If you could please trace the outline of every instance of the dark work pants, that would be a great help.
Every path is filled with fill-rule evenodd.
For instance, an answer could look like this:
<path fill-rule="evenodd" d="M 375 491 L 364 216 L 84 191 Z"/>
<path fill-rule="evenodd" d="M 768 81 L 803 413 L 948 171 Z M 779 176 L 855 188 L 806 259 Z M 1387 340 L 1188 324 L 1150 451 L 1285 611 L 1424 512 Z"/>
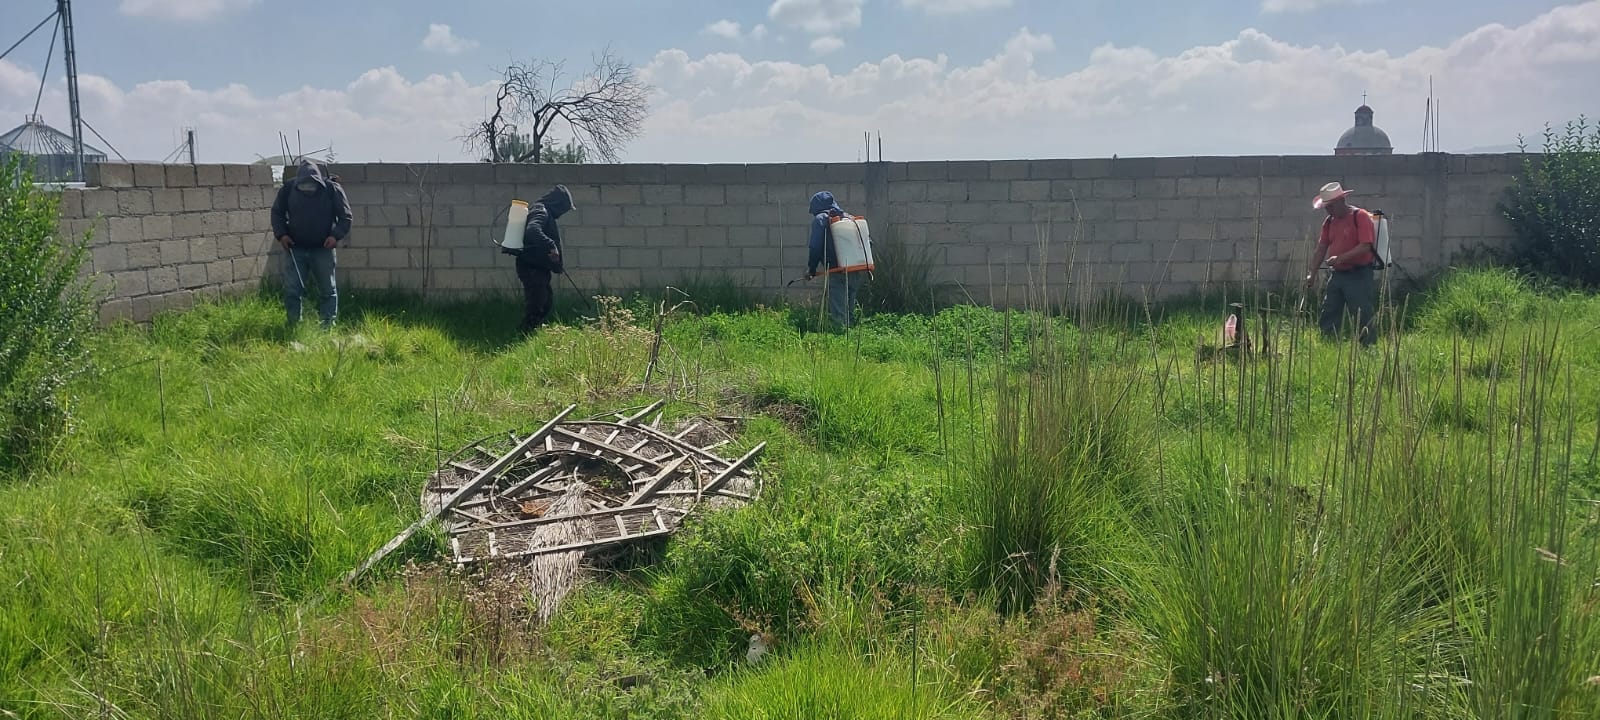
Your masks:
<path fill-rule="evenodd" d="M 1344 321 L 1351 315 L 1355 315 L 1360 331 L 1360 343 L 1370 346 L 1376 342 L 1376 328 L 1372 326 L 1375 313 L 1377 286 L 1372 266 L 1344 272 L 1332 272 L 1325 291 L 1319 323 L 1323 335 L 1331 338 L 1337 335 Z"/>
<path fill-rule="evenodd" d="M 553 304 L 552 273 L 548 270 L 520 263 L 516 265 L 517 275 L 523 287 L 524 293 L 524 315 L 518 330 L 525 333 L 534 331 L 548 319 Z"/>

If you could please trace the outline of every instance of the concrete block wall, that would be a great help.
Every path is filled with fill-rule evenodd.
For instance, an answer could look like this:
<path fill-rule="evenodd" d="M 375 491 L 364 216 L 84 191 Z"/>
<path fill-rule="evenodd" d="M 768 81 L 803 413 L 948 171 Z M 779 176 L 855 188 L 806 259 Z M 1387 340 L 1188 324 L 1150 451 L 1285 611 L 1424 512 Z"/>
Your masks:
<path fill-rule="evenodd" d="M 258 287 L 276 244 L 271 241 L 269 210 L 276 191 L 269 167 L 245 165 L 178 165 L 102 163 L 88 167 L 86 188 L 61 190 L 61 234 L 75 238 L 91 232 L 87 272 L 109 292 L 99 312 L 104 323 L 126 320 L 145 323 L 161 311 L 191 307 L 197 299 L 248 292 Z"/>
<path fill-rule="evenodd" d="M 1019 302 L 1029 284 L 1047 284 L 1053 295 L 1114 290 L 1133 296 L 1171 297 L 1224 282 L 1279 286 L 1301 276 L 1322 219 L 1309 200 L 1324 183 L 1336 180 L 1356 190 L 1356 204 L 1388 212 L 1397 260 L 1407 274 L 1418 278 L 1441 268 L 1463 249 L 1504 244 L 1512 232 L 1495 208 L 1521 161 L 1518 155 L 1459 156 L 1429 154 L 1370 157 L 1214 157 L 777 165 L 601 165 L 373 164 L 336 166 L 356 212 L 350 246 L 340 252 L 341 281 L 355 288 L 401 288 L 445 295 L 517 289 L 511 261 L 493 245 L 504 227 L 504 210 L 513 198 L 533 201 L 555 182 L 569 186 L 578 208 L 561 222 L 570 274 L 584 290 L 655 288 L 697 274 L 727 274 L 762 294 L 777 295 L 806 268 L 807 199 L 818 189 L 830 189 L 846 209 L 869 218 L 877 246 L 894 242 L 929 254 L 939 281 L 958 283 L 978 301 Z"/>

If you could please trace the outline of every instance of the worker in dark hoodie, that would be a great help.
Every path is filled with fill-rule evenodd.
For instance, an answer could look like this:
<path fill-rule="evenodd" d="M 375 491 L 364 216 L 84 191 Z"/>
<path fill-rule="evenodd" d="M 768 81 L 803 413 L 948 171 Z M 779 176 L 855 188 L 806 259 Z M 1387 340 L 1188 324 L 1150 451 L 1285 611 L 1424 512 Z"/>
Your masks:
<path fill-rule="evenodd" d="M 523 247 L 519 250 L 504 250 L 516 256 L 515 268 L 524 290 L 525 309 L 519 332 L 526 334 L 532 333 L 547 321 L 553 304 L 552 275 L 564 273 L 561 239 L 557 220 L 575 207 L 572 197 L 566 186 L 558 184 L 530 206 L 523 233 Z"/>
<path fill-rule="evenodd" d="M 850 326 L 853 312 L 861 286 L 867 274 L 863 271 L 851 272 L 839 270 L 830 230 L 832 220 L 845 214 L 832 193 L 825 190 L 812 195 L 809 206 L 812 217 L 809 240 L 808 278 L 816 277 L 819 266 L 825 267 L 826 277 L 823 292 L 829 315 L 835 325 L 842 328 Z"/>
<path fill-rule="evenodd" d="M 329 330 L 337 320 L 338 301 L 335 277 L 337 244 L 345 239 L 351 229 L 352 211 L 344 190 L 337 182 L 323 176 L 321 169 L 311 160 L 301 159 L 296 177 L 281 187 L 271 208 L 271 221 L 274 235 L 285 250 L 284 295 L 288 324 L 293 328 L 301 318 L 301 307 L 308 280 L 317 283 L 320 299 L 318 309 L 322 327 Z"/>

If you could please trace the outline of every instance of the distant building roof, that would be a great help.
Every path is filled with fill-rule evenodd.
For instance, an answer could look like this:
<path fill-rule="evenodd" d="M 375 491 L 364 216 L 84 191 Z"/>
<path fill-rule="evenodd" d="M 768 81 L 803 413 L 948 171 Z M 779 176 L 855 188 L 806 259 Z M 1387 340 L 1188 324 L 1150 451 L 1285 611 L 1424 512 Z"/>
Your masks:
<path fill-rule="evenodd" d="M 0 135 L 0 150 L 21 153 L 34 156 L 47 156 L 54 155 L 71 156 L 73 152 L 73 142 L 71 136 L 45 124 L 39 115 L 28 115 L 24 123 L 9 131 Z M 104 152 L 86 143 L 83 148 L 86 161 L 104 160 L 106 156 Z"/>
<path fill-rule="evenodd" d="M 1364 104 L 1355 110 L 1355 125 L 1346 131 L 1340 138 L 1335 148 L 1335 155 L 1352 155 L 1391 154 L 1393 150 L 1392 144 L 1386 133 L 1373 124 L 1373 109 Z"/>

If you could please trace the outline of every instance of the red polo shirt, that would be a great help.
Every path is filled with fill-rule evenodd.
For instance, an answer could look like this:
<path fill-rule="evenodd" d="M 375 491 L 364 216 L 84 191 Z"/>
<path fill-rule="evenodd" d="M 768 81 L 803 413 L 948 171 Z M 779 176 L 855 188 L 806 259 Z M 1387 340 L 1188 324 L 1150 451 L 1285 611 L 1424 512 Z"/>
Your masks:
<path fill-rule="evenodd" d="M 1323 221 L 1318 246 L 1326 246 L 1328 257 L 1339 256 L 1341 261 L 1332 267 L 1336 271 L 1345 271 L 1371 264 L 1375 258 L 1374 252 L 1376 227 L 1374 218 L 1368 211 L 1352 206 L 1349 214 L 1341 218 L 1329 216 Z M 1341 260 L 1364 243 L 1369 251 L 1361 254 L 1365 258 L 1356 258 L 1359 263 L 1348 263 Z"/>

